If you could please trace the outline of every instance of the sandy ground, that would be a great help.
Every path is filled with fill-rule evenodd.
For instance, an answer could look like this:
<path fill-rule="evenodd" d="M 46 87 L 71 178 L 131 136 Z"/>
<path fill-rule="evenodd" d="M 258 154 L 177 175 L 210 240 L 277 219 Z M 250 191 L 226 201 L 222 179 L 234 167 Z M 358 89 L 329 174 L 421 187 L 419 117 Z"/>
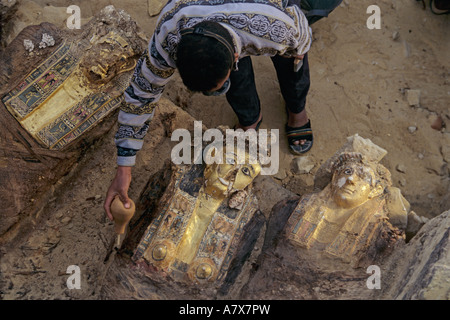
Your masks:
<path fill-rule="evenodd" d="M 312 25 L 314 40 L 309 56 L 312 82 L 307 102 L 307 111 L 312 123 L 315 139 L 313 149 L 305 156 L 314 166 L 309 173 L 298 173 L 292 170 L 294 156 L 289 153 L 283 134 L 286 116 L 274 69 L 268 57 L 257 57 L 253 59 L 264 119 L 262 128 L 280 129 L 280 170 L 273 178 L 279 185 L 299 195 L 313 191 L 314 173 L 351 135 L 356 134 L 370 139 L 388 152 L 382 163 L 391 171 L 394 185 L 400 188 L 414 211 L 419 215 L 431 218 L 450 208 L 450 130 L 450 89 L 449 85 L 450 17 L 433 15 L 428 8 L 423 10 L 420 2 L 409 0 L 381 0 L 376 2 L 381 10 L 381 30 L 371 30 L 366 27 L 367 7 L 374 2 L 367 0 L 351 2 L 346 0 L 329 17 Z M 111 244 L 114 239 L 112 224 L 106 221 L 102 206 L 107 189 L 115 173 L 115 149 L 113 141 L 114 129 L 104 140 L 95 145 L 72 172 L 68 180 L 35 220 L 35 232 L 2 249 L 0 295 L 4 299 L 98 299 L 107 268 Z M 144 1 L 46 1 L 23 1 L 15 18 L 21 22 L 9 31 L 11 38 L 27 25 L 48 21 L 63 27 L 68 16 L 65 12 L 67 5 L 76 4 L 80 6 L 82 18 L 86 21 L 99 10 L 109 4 L 125 9 L 139 24 L 147 36 L 151 36 L 156 19 L 148 14 L 148 3 Z M 188 93 L 177 76 L 166 90 L 164 96 L 208 127 L 236 124 L 236 118 L 224 97 L 215 98 Z M 128 194 L 136 200 L 149 176 L 161 167 L 162 160 L 169 157 L 172 144 L 164 134 L 163 126 L 157 115 L 133 173 L 134 179 Z M 80 290 L 68 290 L 66 282 L 69 276 L 66 272 L 69 265 L 78 265 L 81 269 L 82 281 Z M 420 103 L 412 107 L 408 101 L 408 90 L 420 90 Z M 441 118 L 443 126 L 437 129 L 431 127 Z M 160 114 L 174 107 L 167 104 Z"/>

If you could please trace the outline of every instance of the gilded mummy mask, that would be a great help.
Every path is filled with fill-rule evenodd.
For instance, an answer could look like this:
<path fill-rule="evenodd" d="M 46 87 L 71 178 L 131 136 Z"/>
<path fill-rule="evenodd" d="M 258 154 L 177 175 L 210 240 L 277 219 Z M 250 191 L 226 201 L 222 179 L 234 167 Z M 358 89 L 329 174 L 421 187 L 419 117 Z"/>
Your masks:
<path fill-rule="evenodd" d="M 224 149 L 216 150 L 216 152 L 223 152 L 223 163 L 213 163 L 206 166 L 204 177 L 205 175 L 205 190 L 209 195 L 217 197 L 226 197 L 236 192 L 247 188 L 261 171 L 261 165 L 254 161 L 250 155 L 246 151 L 234 149 L 231 153 Z"/>
<path fill-rule="evenodd" d="M 380 195 L 383 191 L 383 188 L 377 179 L 375 171 L 368 163 L 364 163 L 362 155 L 358 153 L 342 153 L 332 167 L 333 173 L 331 184 L 331 188 L 332 196 L 336 204 L 344 208 L 352 208 L 357 206 L 376 196 Z"/>

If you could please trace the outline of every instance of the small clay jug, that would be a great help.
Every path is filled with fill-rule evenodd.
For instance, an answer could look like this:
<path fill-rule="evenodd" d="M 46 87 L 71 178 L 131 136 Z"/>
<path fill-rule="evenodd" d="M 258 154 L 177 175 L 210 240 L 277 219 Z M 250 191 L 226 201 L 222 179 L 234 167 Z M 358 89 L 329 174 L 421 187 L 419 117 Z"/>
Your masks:
<path fill-rule="evenodd" d="M 130 199 L 131 205 L 129 209 L 125 208 L 123 204 L 117 195 L 111 204 L 111 212 L 114 219 L 115 225 L 115 232 L 120 235 L 124 233 L 127 225 L 133 216 L 135 212 L 135 203 Z"/>

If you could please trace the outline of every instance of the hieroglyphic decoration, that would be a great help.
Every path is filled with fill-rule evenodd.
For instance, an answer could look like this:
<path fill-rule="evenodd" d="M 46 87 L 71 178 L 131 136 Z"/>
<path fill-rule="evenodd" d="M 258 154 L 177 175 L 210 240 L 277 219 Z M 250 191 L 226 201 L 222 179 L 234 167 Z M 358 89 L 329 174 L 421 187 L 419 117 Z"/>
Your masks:
<path fill-rule="evenodd" d="M 2 100 L 8 110 L 30 134 L 44 147 L 55 150 L 60 150 L 92 128 L 120 105 L 123 101 L 122 94 L 129 82 L 131 75 L 123 73 L 134 69 L 135 61 L 126 61 L 131 63 L 117 73 L 122 73 L 108 82 L 96 87 L 91 85 L 80 66 L 84 52 L 92 48 L 97 43 L 90 43 L 87 39 L 75 42 L 65 40 L 60 45 L 48 58 L 29 74 L 25 78 L 21 83 L 4 96 Z M 127 41 L 112 32 L 104 37 L 101 41 L 124 40 L 120 43 L 124 48 L 128 47 Z"/>
<path fill-rule="evenodd" d="M 87 97 L 77 104 L 56 120 L 38 132 L 37 137 L 52 149 L 60 149 L 83 134 L 85 132 L 114 109 L 119 106 L 123 99 L 121 95 L 113 98 L 108 94 L 96 93 Z"/>
<path fill-rule="evenodd" d="M 41 104 L 70 74 L 75 68 L 77 63 L 76 59 L 71 53 L 73 44 L 63 41 L 57 50 L 48 58 L 29 74 L 19 85 L 4 96 L 2 100 L 12 114 L 19 120 L 25 117 L 29 114 Z M 81 46 L 86 44 L 82 41 Z"/>

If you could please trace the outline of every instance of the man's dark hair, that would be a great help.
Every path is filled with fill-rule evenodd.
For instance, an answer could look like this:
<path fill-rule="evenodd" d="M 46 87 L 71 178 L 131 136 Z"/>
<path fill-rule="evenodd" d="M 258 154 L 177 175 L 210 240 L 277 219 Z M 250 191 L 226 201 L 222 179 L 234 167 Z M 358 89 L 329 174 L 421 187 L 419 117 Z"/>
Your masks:
<path fill-rule="evenodd" d="M 183 82 L 190 91 L 210 91 L 218 85 L 227 75 L 234 62 L 234 54 L 232 37 L 227 30 L 218 23 L 209 21 L 205 21 L 195 25 L 193 28 L 181 30 L 182 36 L 177 48 L 177 53 L 176 64 Z"/>

